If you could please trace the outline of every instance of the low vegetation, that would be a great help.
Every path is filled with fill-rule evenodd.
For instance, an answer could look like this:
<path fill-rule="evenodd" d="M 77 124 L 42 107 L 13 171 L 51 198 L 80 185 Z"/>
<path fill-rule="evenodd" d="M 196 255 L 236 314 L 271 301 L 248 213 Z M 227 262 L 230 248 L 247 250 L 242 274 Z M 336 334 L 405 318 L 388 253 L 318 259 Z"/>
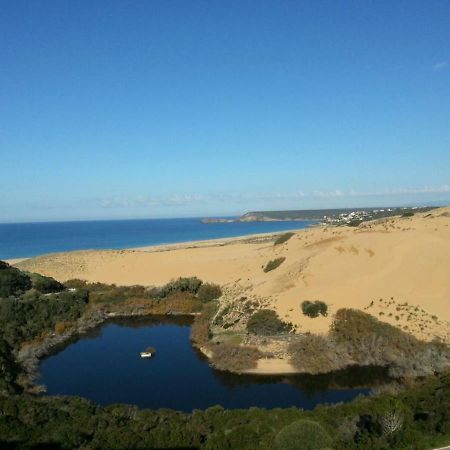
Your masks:
<path fill-rule="evenodd" d="M 60 322 L 72 322 L 77 320 L 83 313 L 87 305 L 89 297 L 87 291 L 82 291 L 70 292 L 66 291 L 56 294 L 41 294 L 35 290 L 30 290 L 17 296 L 0 299 L 0 321 L 3 338 L 13 347 L 17 347 L 21 344 L 25 342 L 43 338 L 47 335 L 53 333 L 56 325 Z"/>
<path fill-rule="evenodd" d="M 200 347 L 208 347 L 211 338 L 210 325 L 213 318 L 217 311 L 218 307 L 217 302 L 213 301 L 204 305 L 200 314 L 195 317 L 194 322 L 191 327 L 191 339 L 195 346 Z"/>
<path fill-rule="evenodd" d="M 165 409 L 155 410 L 142 410 L 130 405 L 99 406 L 85 399 L 74 397 L 43 397 L 28 395 L 0 395 L 0 449 L 50 449 L 133 450 L 155 448 L 193 448 L 205 450 L 221 449 L 225 450 L 314 449 L 355 450 L 413 449 L 422 450 L 444 446 L 450 444 L 450 375 L 446 374 L 428 380 L 396 395 L 385 394 L 374 397 L 361 398 L 349 403 L 336 405 L 331 407 L 321 406 L 312 411 L 306 411 L 296 408 L 266 410 L 258 408 L 227 410 L 217 406 L 187 414 Z"/>
<path fill-rule="evenodd" d="M 286 258 L 284 257 L 280 257 L 273 260 L 270 260 L 266 265 L 263 270 L 266 273 L 273 270 L 277 268 L 284 262 Z"/>
<path fill-rule="evenodd" d="M 219 285 L 210 283 L 203 283 L 199 289 L 197 293 L 198 299 L 204 303 L 206 303 L 215 300 L 221 297 L 222 295 L 222 291 Z"/>
<path fill-rule="evenodd" d="M 313 450 L 330 448 L 332 443 L 332 439 L 322 425 L 316 421 L 301 419 L 290 424 L 281 429 L 275 438 L 274 442 L 276 450 Z"/>
<path fill-rule="evenodd" d="M 280 245 L 286 242 L 290 239 L 296 234 L 292 232 L 286 232 L 277 237 L 277 238 L 274 243 L 275 247 L 276 245 Z"/>
<path fill-rule="evenodd" d="M 29 274 L 32 283 L 32 287 L 38 291 L 38 292 L 46 294 L 51 293 L 56 293 L 66 290 L 65 286 L 54 279 L 53 278 L 44 276 L 36 273 Z"/>
<path fill-rule="evenodd" d="M 247 331 L 253 334 L 260 335 L 264 335 L 266 336 L 292 332 L 293 326 L 291 323 L 287 323 L 281 320 L 278 316 L 275 311 L 268 309 L 261 309 L 253 314 L 250 318 L 247 323 Z"/>
<path fill-rule="evenodd" d="M 361 311 L 349 309 L 341 309 L 335 314 L 329 336 L 305 336 L 292 342 L 289 347 L 292 363 L 301 370 L 309 371 L 311 369 L 316 373 L 322 373 L 354 365 L 367 366 L 373 365 L 377 366 L 388 367 L 390 375 L 394 377 L 411 377 L 429 375 L 440 372 L 450 366 L 450 348 L 441 342 L 423 342 L 395 327 L 380 321 L 372 316 Z"/>
<path fill-rule="evenodd" d="M 202 281 L 196 277 L 182 277 L 171 281 L 165 285 L 161 288 L 151 291 L 152 295 L 156 297 L 164 298 L 175 292 L 186 292 L 195 295 L 199 290 L 202 284 Z"/>
<path fill-rule="evenodd" d="M 33 277 L 0 262 L 0 272 L 7 271 L 0 279 L 0 429 L 0 449 L 80 449 L 99 450 L 165 448 L 181 448 L 250 450 L 331 448 L 338 450 L 374 449 L 425 449 L 447 445 L 450 441 L 450 375 L 442 370 L 449 363 L 448 347 L 438 343 L 424 343 L 362 312 L 345 309 L 337 311 L 329 337 L 302 336 L 293 359 L 298 364 L 315 365 L 319 373 L 326 365 L 351 362 L 358 364 L 382 363 L 398 374 L 431 373 L 430 377 L 412 384 L 409 389 L 394 395 L 386 394 L 358 399 L 350 403 L 317 407 L 313 412 L 294 408 L 267 410 L 256 408 L 236 410 L 225 410 L 218 406 L 188 414 L 164 409 L 156 411 L 143 410 L 127 405 L 99 406 L 83 398 L 37 396 L 23 391 L 21 385 L 24 369 L 15 358 L 18 349 L 31 340 L 39 340 L 50 334 L 62 333 L 78 319 L 98 309 L 109 311 L 124 305 L 152 305 L 149 310 L 166 309 L 190 302 L 201 306 L 201 314 L 196 317 L 192 332 L 195 343 L 210 342 L 209 324 L 217 312 L 217 301 L 213 299 L 203 302 L 198 298 L 200 287 L 193 281 L 171 282 L 170 288 L 157 290 L 165 296 L 153 297 L 153 290 L 140 287 L 119 287 L 79 282 L 69 283 L 75 291 L 39 292 L 61 288 L 54 281 L 44 279 L 33 285 Z M 213 348 L 213 363 L 218 367 L 240 371 L 254 366 L 261 353 L 253 347 L 221 342 Z M 260 310 L 252 315 L 249 331 L 264 335 L 288 332 L 292 327 L 280 320 L 273 310 Z"/>
<path fill-rule="evenodd" d="M 32 287 L 31 278 L 26 274 L 2 261 L 0 261 L 0 298 L 4 298 L 10 296 L 19 295 Z"/>
<path fill-rule="evenodd" d="M 327 316 L 328 307 L 326 303 L 322 301 L 316 300 L 318 301 L 303 301 L 301 305 L 302 310 L 303 314 L 308 316 L 312 318 L 316 318 L 320 315 L 325 316 Z"/>
<path fill-rule="evenodd" d="M 293 366 L 304 372 L 315 374 L 331 372 L 340 368 L 340 362 L 336 353 L 333 345 L 327 337 L 313 334 L 306 334 L 300 338 L 292 341 L 289 346 L 289 352 L 291 356 L 291 362 Z"/>
<path fill-rule="evenodd" d="M 214 366 L 215 367 L 222 370 L 229 370 L 237 372 L 256 367 L 258 359 L 263 355 L 261 353 L 256 347 L 234 345 L 230 343 L 224 343 L 214 346 L 211 360 Z"/>

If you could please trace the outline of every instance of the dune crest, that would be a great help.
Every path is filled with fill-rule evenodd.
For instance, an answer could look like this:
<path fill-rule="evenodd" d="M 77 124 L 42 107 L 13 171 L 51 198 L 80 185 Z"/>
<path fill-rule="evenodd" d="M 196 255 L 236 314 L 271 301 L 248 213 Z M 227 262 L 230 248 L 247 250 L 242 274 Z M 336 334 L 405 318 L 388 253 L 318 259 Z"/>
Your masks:
<path fill-rule="evenodd" d="M 249 294 L 265 299 L 282 319 L 293 322 L 299 332 L 327 333 L 334 312 L 343 307 L 360 309 L 421 339 L 428 340 L 438 337 L 450 343 L 450 206 L 409 217 L 395 217 L 365 223 L 358 227 L 319 227 L 299 231 L 284 244 L 275 246 L 271 237 L 229 239 L 128 250 L 80 251 L 47 255 L 18 262 L 17 267 L 51 276 L 61 281 L 73 278 L 123 285 L 161 285 L 178 276 L 197 276 L 202 279 L 230 287 L 243 285 Z M 328 304 L 329 316 L 312 319 L 302 314 L 300 306 L 303 300 L 322 300 Z M 265 273 L 263 269 L 267 262 L 285 256 L 285 261 L 273 271 Z"/>

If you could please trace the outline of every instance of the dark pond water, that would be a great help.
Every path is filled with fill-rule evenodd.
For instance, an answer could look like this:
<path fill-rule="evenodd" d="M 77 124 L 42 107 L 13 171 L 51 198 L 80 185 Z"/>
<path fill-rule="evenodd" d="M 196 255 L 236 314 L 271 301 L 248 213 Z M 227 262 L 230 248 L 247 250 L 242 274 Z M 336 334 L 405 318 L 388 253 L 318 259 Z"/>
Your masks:
<path fill-rule="evenodd" d="M 187 318 L 161 318 L 118 320 L 104 324 L 41 362 L 39 383 L 46 384 L 48 395 L 76 395 L 86 397 L 100 404 L 123 403 L 135 404 L 143 408 L 168 408 L 189 412 L 195 409 L 202 409 L 219 404 L 226 408 L 246 408 L 254 406 L 268 408 L 296 406 L 310 410 L 320 403 L 348 402 L 359 395 L 367 394 L 370 389 L 359 386 L 374 385 L 385 379 L 384 371 L 375 368 L 349 370 L 321 376 L 288 376 L 268 377 L 237 375 L 212 369 L 205 358 L 191 345 L 189 338 L 191 320 Z M 155 357 L 147 359 L 140 358 L 138 353 L 149 346 L 156 347 L 157 353 Z"/>

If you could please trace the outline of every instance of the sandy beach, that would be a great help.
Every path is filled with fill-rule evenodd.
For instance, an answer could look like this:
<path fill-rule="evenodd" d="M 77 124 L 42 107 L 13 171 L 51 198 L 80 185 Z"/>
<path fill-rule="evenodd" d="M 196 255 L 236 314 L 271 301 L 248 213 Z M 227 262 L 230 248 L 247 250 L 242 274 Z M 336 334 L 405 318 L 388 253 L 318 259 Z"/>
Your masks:
<path fill-rule="evenodd" d="M 274 246 L 274 234 L 167 245 L 124 250 L 102 250 L 78 251 L 46 255 L 16 262 L 17 267 L 51 276 L 61 281 L 74 278 L 123 285 L 161 285 L 179 276 L 197 276 L 203 280 L 221 284 L 224 288 L 262 299 L 284 319 L 297 325 L 299 332 L 327 333 L 334 311 L 346 307 L 361 309 L 424 340 L 431 340 L 437 336 L 450 343 L 450 206 L 410 217 L 394 217 L 366 223 L 358 227 L 315 227 L 298 231 L 290 240 L 281 245 Z M 302 314 L 300 306 L 303 300 L 323 300 L 329 307 L 329 316 L 312 319 Z M 279 257 L 286 257 L 285 261 L 276 270 L 266 273 L 262 269 L 268 261 Z"/>

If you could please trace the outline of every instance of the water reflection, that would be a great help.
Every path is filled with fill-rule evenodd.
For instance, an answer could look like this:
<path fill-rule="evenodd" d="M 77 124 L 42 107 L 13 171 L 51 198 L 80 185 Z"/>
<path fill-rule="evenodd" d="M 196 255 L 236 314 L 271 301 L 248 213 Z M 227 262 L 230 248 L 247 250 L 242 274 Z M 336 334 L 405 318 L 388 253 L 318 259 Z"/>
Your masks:
<path fill-rule="evenodd" d="M 228 408 L 244 408 L 255 406 L 268 408 L 296 406 L 309 410 L 320 403 L 332 403 L 349 401 L 361 394 L 367 394 L 371 386 L 376 386 L 389 380 L 385 369 L 373 367 L 356 367 L 328 374 L 316 375 L 271 376 L 239 375 L 212 369 L 203 355 L 190 344 L 190 328 L 193 318 L 184 316 L 160 316 L 140 318 L 115 318 L 72 341 L 63 348 L 56 349 L 54 354 L 42 361 L 40 382 L 47 385 L 49 395 L 77 395 L 89 398 L 101 404 L 119 403 L 130 403 L 149 408 L 171 408 L 184 411 L 206 408 L 218 404 Z M 139 357 L 139 353 L 149 346 L 156 347 L 156 357 L 145 360 Z"/>

